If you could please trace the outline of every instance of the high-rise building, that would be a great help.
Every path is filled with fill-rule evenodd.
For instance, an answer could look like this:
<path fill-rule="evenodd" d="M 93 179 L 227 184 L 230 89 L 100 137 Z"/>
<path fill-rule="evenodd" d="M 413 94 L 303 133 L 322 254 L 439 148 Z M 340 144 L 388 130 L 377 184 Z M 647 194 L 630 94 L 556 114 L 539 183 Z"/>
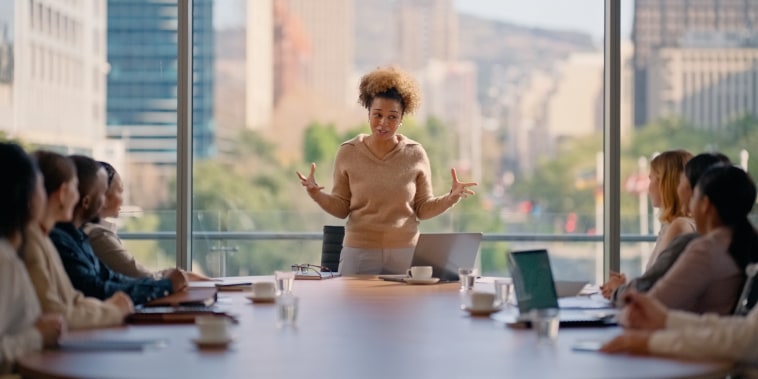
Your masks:
<path fill-rule="evenodd" d="M 353 21 L 353 0 L 284 0 L 283 4 L 291 16 L 299 20 L 302 26 L 303 33 L 310 42 L 310 58 L 305 69 L 303 81 L 309 89 L 333 103 L 340 106 L 344 106 L 355 103 L 356 93 L 355 88 L 358 84 L 349 82 L 353 69 L 353 52 L 354 46 Z"/>
<path fill-rule="evenodd" d="M 424 68 L 430 60 L 450 61 L 458 59 L 458 17 L 453 0 L 410 0 L 396 3 L 398 7 L 399 53 L 399 65 L 408 70 L 416 70 Z"/>
<path fill-rule="evenodd" d="M 261 129 L 270 126 L 274 105 L 274 72 L 273 55 L 274 33 L 274 0 L 258 0 L 247 3 L 247 13 L 248 21 L 246 27 L 246 86 L 245 127 L 252 129 Z"/>
<path fill-rule="evenodd" d="M 108 12 L 107 54 L 110 71 L 108 76 L 107 111 L 107 129 L 109 137 L 125 140 L 129 161 L 139 164 L 175 165 L 177 156 L 177 33 L 178 22 L 176 1 L 150 0 L 108 0 Z M 193 0 L 193 144 L 195 157 L 209 157 L 214 154 L 213 81 L 214 50 L 213 31 L 213 0 Z"/>
<path fill-rule="evenodd" d="M 107 70 L 105 46 L 106 20 L 106 4 L 104 0 L 65 2 L 49 0 L 7 0 L 0 5 L 0 130 L 12 137 L 46 148 L 68 153 L 94 154 L 94 147 L 105 145 L 105 75 Z"/>
<path fill-rule="evenodd" d="M 636 0 L 635 4 L 632 37 L 634 45 L 634 125 L 641 126 L 652 121 L 647 99 L 648 87 L 653 81 L 649 74 L 650 61 L 658 49 L 680 47 L 682 37 L 688 32 L 722 32 L 735 33 L 754 32 L 758 26 L 758 1 L 749 0 Z"/>
<path fill-rule="evenodd" d="M 648 69 L 649 82 L 646 94 L 648 114 L 652 118 L 671 116 L 680 117 L 698 129 L 719 129 L 744 116 L 758 117 L 758 38 L 752 37 L 747 38 L 721 33 L 708 33 L 704 35 L 690 35 L 686 42 L 679 47 L 658 49 L 651 57 Z"/>

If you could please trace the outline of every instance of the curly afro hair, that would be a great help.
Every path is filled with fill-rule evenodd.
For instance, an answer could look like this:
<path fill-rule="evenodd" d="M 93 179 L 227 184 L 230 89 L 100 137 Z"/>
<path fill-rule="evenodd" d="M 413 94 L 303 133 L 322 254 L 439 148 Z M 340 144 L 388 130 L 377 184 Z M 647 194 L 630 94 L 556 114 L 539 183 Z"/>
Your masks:
<path fill-rule="evenodd" d="M 386 67 L 376 69 L 363 76 L 360 81 L 359 90 L 360 92 L 358 102 L 367 109 L 369 109 L 374 98 L 378 97 L 398 100 L 402 106 L 403 113 L 412 113 L 418 109 L 420 102 L 420 95 L 418 86 L 416 82 L 409 74 L 395 67 Z"/>

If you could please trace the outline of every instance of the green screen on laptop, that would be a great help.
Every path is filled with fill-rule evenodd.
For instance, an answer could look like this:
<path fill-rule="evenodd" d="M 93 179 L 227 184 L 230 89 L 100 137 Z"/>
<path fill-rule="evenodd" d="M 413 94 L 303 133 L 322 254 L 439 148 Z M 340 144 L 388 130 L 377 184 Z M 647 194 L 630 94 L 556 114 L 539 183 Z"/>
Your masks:
<path fill-rule="evenodd" d="M 529 251 L 522 251 L 512 252 L 509 254 L 511 270 L 520 313 L 524 314 L 534 309 L 558 308 L 558 301 L 548 254 L 546 250 L 533 250 Z"/>

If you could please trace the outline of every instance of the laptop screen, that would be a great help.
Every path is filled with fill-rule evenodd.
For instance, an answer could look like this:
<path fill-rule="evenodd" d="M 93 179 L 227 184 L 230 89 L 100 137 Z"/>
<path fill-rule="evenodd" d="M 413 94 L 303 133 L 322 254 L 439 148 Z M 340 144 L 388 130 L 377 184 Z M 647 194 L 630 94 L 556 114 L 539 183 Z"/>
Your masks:
<path fill-rule="evenodd" d="M 547 250 L 531 250 L 529 251 L 517 251 L 509 253 L 510 268 L 514 283 L 514 287 L 516 294 L 520 313 L 525 314 L 533 309 L 558 308 L 558 300 Z"/>

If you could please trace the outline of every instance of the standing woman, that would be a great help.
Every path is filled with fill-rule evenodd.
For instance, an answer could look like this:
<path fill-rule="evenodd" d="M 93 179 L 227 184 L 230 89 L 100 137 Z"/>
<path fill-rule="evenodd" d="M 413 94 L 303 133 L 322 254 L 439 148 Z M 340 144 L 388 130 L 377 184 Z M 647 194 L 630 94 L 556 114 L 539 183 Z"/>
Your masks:
<path fill-rule="evenodd" d="M 0 322 L 0 375 L 11 372 L 17 358 L 30 352 L 40 349 L 44 346 L 52 346 L 56 344 L 64 326 L 62 316 L 49 314 L 42 315 L 32 284 L 22 262 L 19 258 L 18 252 L 23 242 L 23 231 L 31 224 L 40 220 L 45 204 L 45 198 L 41 178 L 33 161 L 18 145 L 0 142 L 0 162 L 4 162 L 0 171 L 4 183 L 0 187 L 0 255 Z"/>
<path fill-rule="evenodd" d="M 367 109 L 371 135 L 361 134 L 341 145 L 335 159 L 332 193 L 325 193 L 315 180 L 315 163 L 311 164 L 310 172 L 307 177 L 298 172 L 298 177 L 312 199 L 329 214 L 339 218 L 348 218 L 339 267 L 341 274 L 394 274 L 405 273 L 410 264 L 419 233 L 418 229 L 419 221 L 437 216 L 453 206 L 461 199 L 474 194 L 469 188 L 477 183 L 458 181 L 455 169 L 451 169 L 452 187 L 448 194 L 437 196 L 433 194 L 430 163 L 425 151 L 419 143 L 397 133 L 405 115 L 413 113 L 418 107 L 420 100 L 419 90 L 415 81 L 405 73 L 394 67 L 377 69 L 362 77 L 359 88 L 359 103 Z"/>
<path fill-rule="evenodd" d="M 59 254 L 49 237 L 49 233 L 57 222 L 71 222 L 73 215 L 73 210 L 79 199 L 77 174 L 74 164 L 69 158 L 53 152 L 38 151 L 33 154 L 44 177 L 45 187 L 47 195 L 47 203 L 43 219 L 27 228 L 27 240 L 25 244 L 23 258 L 42 308 L 46 312 L 54 312 L 63 314 L 70 329 L 77 329 L 114 326 L 122 324 L 125 316 L 133 311 L 133 304 L 128 295 L 120 291 L 104 301 L 91 297 L 86 297 L 82 292 L 75 289 L 65 270 Z"/>

